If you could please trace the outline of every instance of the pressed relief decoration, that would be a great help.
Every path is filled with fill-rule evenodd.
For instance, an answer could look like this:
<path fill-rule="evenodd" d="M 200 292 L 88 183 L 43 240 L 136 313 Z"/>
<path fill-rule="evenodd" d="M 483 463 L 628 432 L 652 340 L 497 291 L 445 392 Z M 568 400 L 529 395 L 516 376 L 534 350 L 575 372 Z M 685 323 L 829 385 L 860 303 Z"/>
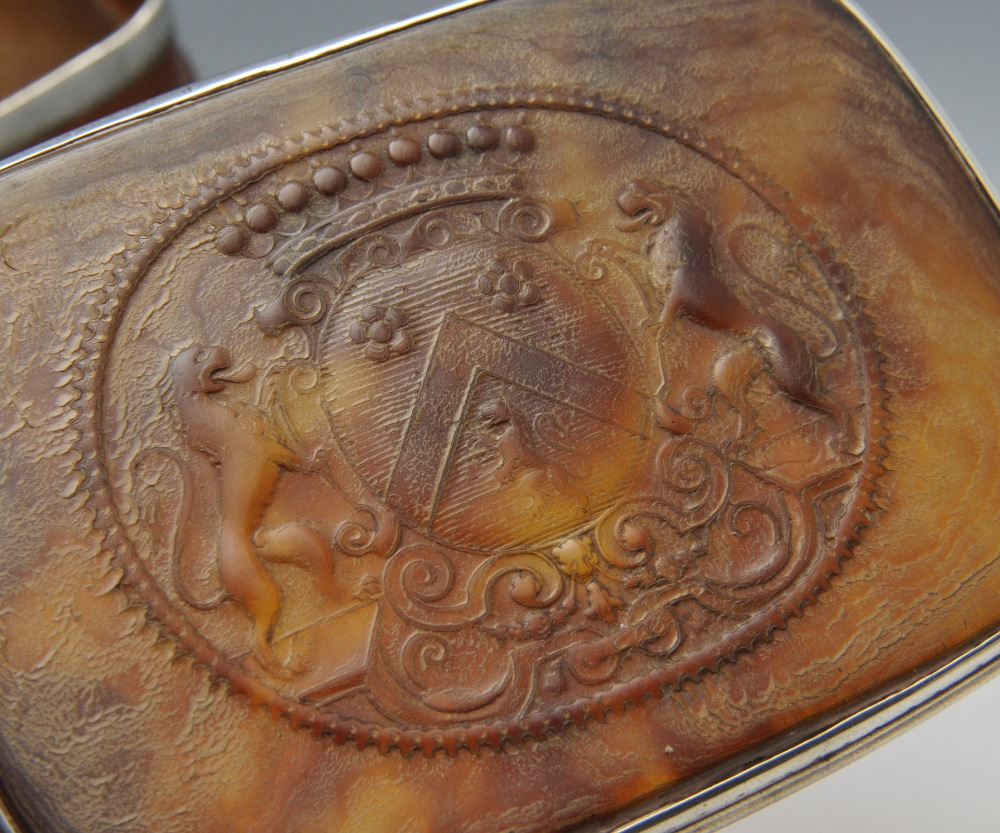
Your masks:
<path fill-rule="evenodd" d="M 541 738 L 694 679 L 783 626 L 838 570 L 864 526 L 880 464 L 883 411 L 877 344 L 847 272 L 795 205 L 725 149 L 621 105 L 552 90 L 454 96 L 439 105 L 319 130 L 221 171 L 182 207 L 157 221 L 118 275 L 88 379 L 97 405 L 100 441 L 88 451 L 100 517 L 126 570 L 126 585 L 179 644 L 237 691 L 338 740 L 428 752 Z"/>

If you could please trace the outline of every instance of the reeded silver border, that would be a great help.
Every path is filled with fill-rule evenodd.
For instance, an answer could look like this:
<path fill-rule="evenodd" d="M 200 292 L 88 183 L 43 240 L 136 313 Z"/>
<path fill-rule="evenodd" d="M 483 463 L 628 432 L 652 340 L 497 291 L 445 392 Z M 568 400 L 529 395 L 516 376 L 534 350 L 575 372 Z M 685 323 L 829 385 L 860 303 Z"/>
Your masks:
<path fill-rule="evenodd" d="M 393 23 L 365 30 L 336 41 L 296 51 L 284 56 L 253 65 L 242 70 L 183 87 L 122 111 L 0 160 L 0 173 L 27 162 L 133 122 L 244 84 L 274 73 L 320 59 L 327 56 L 466 9 L 487 4 L 497 0 L 461 0 L 455 3 Z M 166 0 L 149 0 L 165 5 Z M 0 144 L 0 155 L 4 150 Z"/>
<path fill-rule="evenodd" d="M 78 118 L 139 77 L 162 53 L 170 39 L 172 28 L 167 0 L 146 0 L 120 28 L 65 63 L 0 101 L 0 157 L 74 119 Z"/>
<path fill-rule="evenodd" d="M 997 191 L 945 112 L 937 100 L 915 70 L 873 19 L 852 0 L 834 0 L 852 15 L 880 47 L 901 76 L 908 82 L 944 133 L 966 166 L 970 174 L 986 195 L 991 206 L 996 213 L 1000 214 Z"/>
<path fill-rule="evenodd" d="M 24 833 L 19 826 L 14 823 L 12 814 L 3 796 L 0 794 L 0 833 Z"/>
<path fill-rule="evenodd" d="M 1000 672 L 1000 629 L 956 657 L 913 682 L 786 749 L 733 776 L 612 829 L 610 833 L 710 833 L 804 787 L 870 751 Z M 1000 222 L 998 193 L 945 112 L 914 69 L 874 20 L 852 0 L 833 0 L 849 12 L 882 51 L 929 112 Z"/>
<path fill-rule="evenodd" d="M 607 833 L 710 833 L 843 766 L 972 689 L 1000 670 L 1000 629 L 930 672 L 787 748 L 711 786 L 636 817 L 631 821 L 606 828 Z M 29 149 L 0 162 L 2 172 L 138 120 L 241 85 L 278 71 L 305 64 L 370 41 L 461 11 L 498 0 L 464 0 L 445 7 L 252 66 L 244 70 L 185 87 Z M 910 85 L 937 124 L 1000 221 L 997 193 L 947 116 L 912 67 L 868 15 L 851 0 L 833 0 L 845 9 L 880 47 L 906 83 Z M 21 833 L 4 806 L 0 803 L 0 833 Z M 148 5 L 167 1 L 149 0 Z"/>
<path fill-rule="evenodd" d="M 945 705 L 954 697 L 967 692 L 996 673 L 1000 659 L 1000 632 L 994 634 L 934 671 L 787 749 L 716 784 L 612 829 L 612 833 L 709 833 L 754 811 L 846 764 Z"/>
<path fill-rule="evenodd" d="M 954 658 L 907 685 L 784 750 L 713 785 L 610 829 L 608 833 L 711 833 L 791 793 L 850 763 L 1000 672 L 1000 629 Z M 945 112 L 914 69 L 871 17 L 852 0 L 833 0 L 846 10 L 874 41 L 933 118 L 1000 222 L 998 193 Z"/>

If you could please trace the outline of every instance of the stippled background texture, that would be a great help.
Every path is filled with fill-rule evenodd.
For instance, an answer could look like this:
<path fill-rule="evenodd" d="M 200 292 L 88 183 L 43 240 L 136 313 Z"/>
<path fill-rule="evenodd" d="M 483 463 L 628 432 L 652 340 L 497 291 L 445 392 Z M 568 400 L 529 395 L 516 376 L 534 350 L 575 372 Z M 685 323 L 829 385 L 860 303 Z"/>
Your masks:
<path fill-rule="evenodd" d="M 1000 828 L 1000 815 L 995 798 L 1000 751 L 999 680 L 994 680 L 945 711 L 843 770 L 729 828 L 735 833 L 780 833 L 807 829 L 815 833 L 882 830 L 930 833 L 944 830 L 991 831 Z M 923 81 L 959 133 L 989 181 L 1000 183 L 1000 101 L 996 80 L 1000 75 L 1000 53 L 995 46 L 1000 33 L 1000 2 L 990 0 L 865 0 L 860 4 Z M 286 53 L 429 10 L 437 5 L 431 0 L 370 0 L 364 4 L 335 0 L 172 0 L 181 43 L 201 77 L 215 76 Z"/>

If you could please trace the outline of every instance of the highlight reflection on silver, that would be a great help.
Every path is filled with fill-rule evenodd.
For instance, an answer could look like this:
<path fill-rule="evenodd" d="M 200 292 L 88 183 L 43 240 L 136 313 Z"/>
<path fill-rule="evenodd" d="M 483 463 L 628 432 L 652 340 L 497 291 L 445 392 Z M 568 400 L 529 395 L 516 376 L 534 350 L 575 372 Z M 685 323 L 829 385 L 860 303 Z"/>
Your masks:
<path fill-rule="evenodd" d="M 0 147 L 0 172 L 121 126 L 207 96 L 219 93 L 282 70 L 314 61 L 329 55 L 417 25 L 429 22 L 449 14 L 497 0 L 462 0 L 454 4 L 392 24 L 382 26 L 248 67 L 241 71 L 187 86 L 122 111 L 3 159 L 3 147 Z"/>
<path fill-rule="evenodd" d="M 171 25 L 167 0 L 146 0 L 128 21 L 110 35 L 65 63 L 0 101 L 0 157 L 64 124 L 80 117 L 140 76 L 162 53 L 170 37 Z"/>

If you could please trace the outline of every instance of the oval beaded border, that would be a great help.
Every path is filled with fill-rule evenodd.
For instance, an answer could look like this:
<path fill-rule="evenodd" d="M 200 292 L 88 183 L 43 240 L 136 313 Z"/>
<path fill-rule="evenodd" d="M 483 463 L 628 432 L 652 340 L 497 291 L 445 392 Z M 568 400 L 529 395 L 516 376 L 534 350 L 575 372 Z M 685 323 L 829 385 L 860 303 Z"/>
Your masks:
<path fill-rule="evenodd" d="M 579 90 L 499 88 L 479 88 L 378 108 L 284 141 L 271 140 L 257 153 L 240 157 L 228 171 L 215 170 L 211 181 L 202 182 L 196 195 L 182 195 L 182 205 L 150 224 L 148 234 L 119 256 L 105 300 L 96 302 L 100 319 L 87 325 L 87 357 L 77 386 L 81 394 L 79 419 L 82 480 L 106 543 L 126 571 L 122 582 L 148 605 L 150 613 L 215 679 L 227 681 L 232 690 L 287 717 L 294 727 L 304 726 L 339 743 L 354 741 L 359 749 L 373 745 L 383 752 L 396 748 L 406 755 L 418 750 L 429 756 L 440 749 L 452 754 L 463 748 L 474 752 L 484 746 L 499 750 L 505 742 L 518 743 L 530 737 L 539 741 L 572 725 L 580 726 L 651 698 L 661 699 L 666 688 L 677 690 L 749 651 L 780 629 L 831 582 L 878 510 L 878 483 L 888 452 L 889 428 L 888 389 L 876 333 L 853 286 L 853 276 L 839 261 L 817 225 L 792 202 L 791 196 L 720 141 L 633 104 Z M 283 696 L 219 654 L 163 596 L 136 555 L 116 515 L 105 475 L 99 438 L 103 434 L 102 399 L 105 380 L 103 356 L 111 347 L 126 305 L 146 270 L 180 231 L 220 201 L 275 170 L 315 153 L 401 126 L 463 113 L 511 109 L 567 111 L 600 116 L 648 130 L 686 146 L 724 169 L 785 219 L 814 255 L 851 314 L 868 378 L 867 457 L 855 494 L 841 522 L 836 546 L 828 547 L 808 572 L 810 585 L 730 634 L 723 642 L 654 673 L 615 686 L 595 696 L 525 718 L 429 730 L 392 728 L 338 717 Z"/>

